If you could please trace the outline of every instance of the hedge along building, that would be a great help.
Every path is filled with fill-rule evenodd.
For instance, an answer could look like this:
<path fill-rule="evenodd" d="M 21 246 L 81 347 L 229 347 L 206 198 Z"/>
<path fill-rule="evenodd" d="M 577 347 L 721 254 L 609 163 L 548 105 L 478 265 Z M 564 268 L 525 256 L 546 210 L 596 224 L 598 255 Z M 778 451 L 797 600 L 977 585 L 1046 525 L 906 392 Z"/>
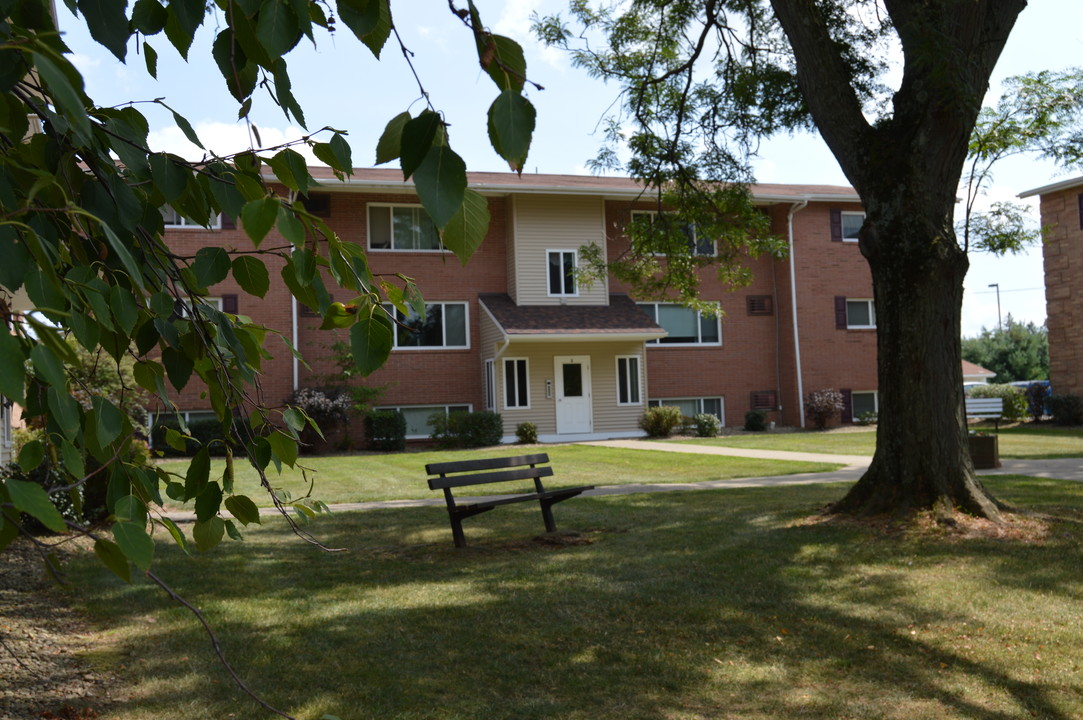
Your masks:
<path fill-rule="evenodd" d="M 533 422 L 543 442 L 639 436 L 638 420 L 648 405 L 677 405 L 684 414 L 713 413 L 725 424 L 741 425 L 748 409 L 764 410 L 778 424 L 803 425 L 803 398 L 810 390 L 841 389 L 847 401 L 843 422 L 877 409 L 875 313 L 870 275 L 855 240 L 863 216 L 856 193 L 850 187 L 754 185 L 753 198 L 771 218 L 772 232 L 789 240 L 789 257 L 748 260 L 755 278 L 749 286 L 732 293 L 706 268 L 699 297 L 720 304 L 722 318 L 712 318 L 671 303 L 640 303 L 613 277 L 585 285 L 576 274 L 586 246 L 597 245 L 605 257 L 615 257 L 629 243 L 624 231 L 634 214 L 656 206 L 635 181 L 621 178 L 471 172 L 469 186 L 486 197 L 492 220 L 485 240 L 465 268 L 445 250 L 414 193 L 396 170 L 365 169 L 340 182 L 325 168 L 310 169 L 322 184 L 305 200 L 340 237 L 365 247 L 375 275 L 403 273 L 415 279 L 428 304 L 425 321 L 400 315 L 391 359 L 365 383 L 382 389 L 375 407 L 400 409 L 407 417 L 409 439 L 428 438 L 430 414 L 487 409 L 502 414 L 505 440 L 512 441 L 518 423 Z M 241 294 L 231 278 L 211 288 L 211 302 L 278 331 L 300 349 L 309 364 L 296 361 L 285 347 L 263 363 L 262 387 L 268 403 L 282 403 L 296 389 L 321 385 L 334 368 L 328 348 L 346 334 L 319 330 L 320 319 L 278 284 L 262 300 Z M 194 227 L 174 215 L 166 239 L 179 254 L 190 255 L 204 245 L 245 248 L 247 239 L 227 218 L 211 229 Z M 193 386 L 180 394 L 176 404 L 192 421 L 210 406 Z M 714 253 L 710 238 L 698 239 L 699 252 Z M 262 247 L 277 243 L 272 234 Z"/>

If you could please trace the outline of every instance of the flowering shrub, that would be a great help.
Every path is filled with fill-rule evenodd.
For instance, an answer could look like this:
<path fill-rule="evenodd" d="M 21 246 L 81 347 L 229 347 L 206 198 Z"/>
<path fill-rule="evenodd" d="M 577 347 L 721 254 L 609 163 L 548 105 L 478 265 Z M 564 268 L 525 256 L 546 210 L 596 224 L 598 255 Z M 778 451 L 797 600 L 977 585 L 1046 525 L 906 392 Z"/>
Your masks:
<path fill-rule="evenodd" d="M 841 393 L 835 390 L 825 389 L 812 392 L 806 397 L 806 417 L 813 422 L 818 429 L 823 430 L 831 420 L 840 414 L 844 407 L 843 397 Z"/>
<path fill-rule="evenodd" d="M 345 388 L 331 389 L 301 388 L 290 395 L 286 403 L 300 409 L 317 423 L 326 438 L 347 423 L 354 406 L 353 398 Z M 302 433 L 302 440 L 305 444 L 312 445 L 317 441 L 319 435 L 307 425 Z"/>
<path fill-rule="evenodd" d="M 694 430 L 697 437 L 714 437 L 718 435 L 721 429 L 721 423 L 718 417 L 709 413 L 701 413 L 695 415 L 693 419 Z"/>

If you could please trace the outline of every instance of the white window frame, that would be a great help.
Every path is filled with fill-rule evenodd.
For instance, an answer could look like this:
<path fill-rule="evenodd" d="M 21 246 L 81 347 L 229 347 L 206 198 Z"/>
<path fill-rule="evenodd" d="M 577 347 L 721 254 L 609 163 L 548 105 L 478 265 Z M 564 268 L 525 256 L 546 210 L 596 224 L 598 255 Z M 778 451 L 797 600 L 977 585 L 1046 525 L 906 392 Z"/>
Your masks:
<path fill-rule="evenodd" d="M 496 382 L 495 359 L 486 359 L 484 362 L 484 377 L 485 407 L 487 411 L 495 411 L 497 406 L 496 391 Z"/>
<path fill-rule="evenodd" d="M 182 215 L 168 204 L 161 208 L 164 227 L 166 229 L 201 230 L 216 229 L 221 229 L 221 214 L 215 216 L 213 222 L 208 226 L 203 226 L 188 218 Z M 175 219 L 166 218 L 166 211 L 168 211 Z"/>
<path fill-rule="evenodd" d="M 875 329 L 877 326 L 877 319 L 874 300 L 866 298 L 846 298 L 846 307 L 847 329 Z M 851 324 L 850 315 L 850 303 L 862 303 L 867 304 L 869 316 L 872 324 L 861 325 Z"/>
<path fill-rule="evenodd" d="M 858 395 L 872 395 L 873 399 L 873 410 L 878 416 L 879 412 L 878 390 L 862 391 L 855 391 L 851 390 L 850 395 L 851 422 L 859 422 L 858 413 L 855 412 L 854 407 L 854 397 Z"/>
<path fill-rule="evenodd" d="M 717 328 L 717 341 L 703 342 L 702 337 L 702 324 L 705 318 L 701 312 L 685 308 L 690 312 L 696 312 L 696 319 L 697 335 L 700 339 L 696 342 L 686 343 L 664 342 L 665 338 L 654 339 L 646 341 L 648 346 L 655 347 L 687 348 L 692 347 L 722 347 L 722 334 L 721 319 L 717 316 L 713 318 Z M 658 307 L 667 306 L 684 307 L 676 303 L 637 303 L 657 324 L 662 325 L 658 321 Z M 648 313 L 647 308 L 651 309 Z"/>
<path fill-rule="evenodd" d="M 426 316 L 430 312 L 430 308 L 437 306 L 444 306 L 455 305 L 464 307 L 464 345 L 447 345 L 447 328 L 446 321 L 442 328 L 442 345 L 423 346 L 399 345 L 399 335 L 400 327 L 393 323 L 393 344 L 392 349 L 396 351 L 426 351 L 459 350 L 470 349 L 470 307 L 467 301 L 435 301 L 426 303 Z M 401 317 L 401 313 L 390 304 L 385 303 L 383 308 L 399 321 L 409 319 Z"/>
<path fill-rule="evenodd" d="M 438 411 L 443 410 L 446 418 L 450 413 L 452 407 L 458 411 L 473 412 L 473 407 L 472 403 L 447 403 L 446 404 L 422 405 L 377 406 L 373 409 L 377 411 L 395 411 L 402 412 L 406 410 L 427 409 L 433 410 L 427 415 L 430 415 Z M 405 435 L 405 439 L 426 439 L 432 436 L 431 431 L 424 434 L 409 434 Z"/>
<path fill-rule="evenodd" d="M 855 243 L 859 242 L 859 238 L 857 234 L 847 235 L 845 231 L 846 223 L 846 219 L 855 217 L 859 218 L 858 231 L 863 224 L 867 213 L 859 211 L 842 211 L 840 214 L 840 228 L 841 238 L 843 242 L 851 243 Z"/>
<path fill-rule="evenodd" d="M 421 203 L 366 203 L 366 243 L 368 251 L 379 253 L 383 252 L 392 253 L 425 253 L 438 254 L 448 252 L 441 240 L 439 248 L 399 248 L 395 247 L 396 240 L 394 230 L 393 212 L 395 208 L 408 208 L 418 210 L 428 215 Z M 373 237 L 372 228 L 372 212 L 373 208 L 387 208 L 389 225 L 391 235 L 390 239 L 391 247 L 373 247 L 372 242 Z"/>
<path fill-rule="evenodd" d="M 501 386 L 504 398 L 503 406 L 504 410 L 527 410 L 531 408 L 530 376 L 530 368 L 528 358 L 503 358 L 502 371 L 502 378 L 503 382 Z M 508 389 L 509 380 L 515 383 L 515 399 L 518 403 L 519 396 L 525 392 L 526 404 L 511 404 Z M 517 368 L 517 363 L 523 363 L 526 384 L 523 388 L 518 387 L 519 375 Z M 516 369 L 513 375 L 509 375 L 508 370 L 509 363 L 516 363 Z"/>
<path fill-rule="evenodd" d="M 649 399 L 646 404 L 652 408 L 682 402 L 694 401 L 697 405 L 697 413 L 704 413 L 704 401 L 709 400 L 718 401 L 721 416 L 717 416 L 723 427 L 725 427 L 725 400 L 724 396 L 702 396 L 698 397 L 676 397 L 656 399 Z"/>
<path fill-rule="evenodd" d="M 577 276 L 578 266 L 578 249 L 560 249 L 546 249 L 546 290 L 549 297 L 579 297 L 579 285 Z M 552 272 L 551 257 L 555 254 L 560 256 L 561 279 L 560 283 L 563 291 L 554 293 L 552 289 Z M 572 274 L 570 278 L 563 274 L 565 256 L 572 256 Z M 572 286 L 570 293 L 565 285 L 569 281 Z"/>
<path fill-rule="evenodd" d="M 691 225 L 693 255 L 700 257 L 716 257 L 718 253 L 717 243 L 712 240 L 711 247 L 712 249 L 710 253 L 703 253 L 699 251 L 698 230 L 695 225 Z M 634 222 L 638 216 L 645 216 L 650 218 L 651 225 L 660 213 L 655 210 L 631 210 L 631 220 Z M 653 255 L 661 257 L 667 255 L 664 253 L 653 253 Z"/>
<path fill-rule="evenodd" d="M 642 359 L 639 355 L 616 356 L 617 406 L 643 406 L 642 380 Z M 634 375 L 629 365 L 626 375 L 628 382 L 626 386 L 621 382 L 621 362 L 628 363 L 634 360 Z M 629 399 L 628 401 L 621 401 L 622 390 L 626 393 Z"/>

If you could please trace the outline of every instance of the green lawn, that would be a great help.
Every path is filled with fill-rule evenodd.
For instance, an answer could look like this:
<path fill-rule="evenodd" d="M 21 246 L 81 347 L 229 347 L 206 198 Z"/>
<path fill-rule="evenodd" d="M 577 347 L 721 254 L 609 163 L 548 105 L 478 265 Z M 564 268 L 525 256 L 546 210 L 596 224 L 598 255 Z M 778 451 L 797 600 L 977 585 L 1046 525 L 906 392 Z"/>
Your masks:
<path fill-rule="evenodd" d="M 865 455 L 871 456 L 874 452 L 876 431 L 874 427 L 863 431 L 832 432 L 808 431 L 738 435 L 707 439 L 682 438 L 677 442 L 748 448 L 834 454 Z M 1064 429 L 1043 425 L 1022 424 L 1014 427 L 1000 429 L 999 449 L 1001 458 L 1031 459 L 1083 457 L 1083 429 Z M 984 430 L 993 431 L 992 423 L 978 426 Z"/>
<path fill-rule="evenodd" d="M 561 544 L 531 540 L 542 528 L 537 507 L 509 506 L 467 521 L 468 548 L 455 550 L 442 508 L 416 508 L 337 514 L 308 526 L 320 540 L 349 552 L 326 554 L 291 535 L 280 519 L 248 532 L 244 543 L 228 542 L 204 557 L 187 558 L 165 543 L 158 548 L 157 571 L 206 614 L 242 678 L 269 702 L 305 720 L 331 713 L 355 720 L 597 720 L 839 718 L 910 720 L 1043 718 L 1061 720 L 1083 717 L 1083 677 L 1078 650 L 1083 644 L 1083 483 L 994 476 L 984 480 L 996 495 L 1019 506 L 1070 517 L 1043 535 L 983 537 L 932 527 L 921 537 L 858 524 L 820 523 L 811 513 L 844 492 L 838 484 L 580 498 L 557 507 L 560 528 L 580 533 Z M 73 580 L 89 590 L 96 630 L 94 659 L 120 676 L 127 701 L 102 713 L 99 720 L 174 720 L 271 717 L 233 687 L 192 616 L 144 579 L 128 587 L 107 573 L 90 556 L 73 562 Z"/>
<path fill-rule="evenodd" d="M 631 451 L 581 445 L 551 445 L 529 451 L 549 453 L 555 476 L 545 486 L 604 485 L 635 483 L 677 483 L 761 476 L 830 471 L 839 468 L 838 464 L 796 462 L 688 455 L 677 458 L 671 453 L 651 451 Z M 301 464 L 315 472 L 305 473 L 284 468 L 284 474 L 278 477 L 271 468 L 270 478 L 274 486 L 286 489 L 296 498 L 308 488 L 306 477 L 315 478 L 314 496 L 328 503 L 443 497 L 428 489 L 424 467 L 429 463 L 460 459 L 523 454 L 523 448 L 498 447 L 481 450 L 421 452 L 302 458 Z M 256 472 L 240 459 L 235 465 L 238 491 L 249 493 L 258 504 L 270 505 L 266 494 L 259 490 Z M 162 462 L 164 469 L 183 475 L 187 466 L 185 461 Z M 217 460 L 212 469 L 212 478 L 222 475 L 224 463 Z"/>

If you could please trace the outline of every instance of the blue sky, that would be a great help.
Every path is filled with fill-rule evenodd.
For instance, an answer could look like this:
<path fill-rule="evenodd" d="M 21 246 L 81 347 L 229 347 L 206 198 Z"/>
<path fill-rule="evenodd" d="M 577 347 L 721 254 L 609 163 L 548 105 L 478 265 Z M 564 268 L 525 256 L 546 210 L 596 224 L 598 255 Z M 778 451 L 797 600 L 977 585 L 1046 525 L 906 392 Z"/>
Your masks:
<path fill-rule="evenodd" d="M 317 36 L 318 48 L 304 41 L 287 58 L 310 133 L 325 125 L 348 131 L 356 166 L 372 166 L 376 141 L 386 122 L 401 110 L 422 108 L 421 92 L 392 37 L 379 63 L 343 26 L 335 36 Z M 157 82 L 146 75 L 142 56 L 130 51 L 127 66 L 90 40 L 84 28 L 60 6 L 60 23 L 86 81 L 88 94 L 103 105 L 162 97 L 194 124 L 206 145 L 223 154 L 247 148 L 251 139 L 245 127 L 236 122 L 236 105 L 209 55 L 214 26 L 202 28 L 186 64 L 161 36 L 150 40 L 160 56 Z M 586 174 L 586 162 L 600 146 L 599 122 L 618 97 L 615 88 L 589 78 L 563 55 L 534 42 L 529 31 L 531 13 L 547 14 L 564 10 L 565 0 L 476 0 L 484 22 L 494 31 L 517 39 L 525 48 L 530 78 L 546 88 L 528 92 L 539 113 L 526 172 Z M 450 140 L 472 170 L 506 170 L 487 142 L 485 115 L 496 88 L 479 68 L 470 35 L 441 0 L 393 0 L 396 24 L 430 99 L 451 123 Z M 1039 323 L 1045 319 L 1041 250 L 1035 247 L 1024 255 L 1001 258 L 973 254 L 964 297 L 963 334 L 970 337 L 997 324 L 997 297 L 989 283 L 999 283 L 1001 314 Z M 1034 0 L 1022 14 L 994 75 L 990 101 L 999 95 L 998 82 L 1005 77 L 1043 68 L 1060 69 L 1083 63 L 1083 3 L 1078 0 Z M 818 136 L 806 134 L 765 142 L 756 168 L 759 182 L 847 184 L 841 170 Z M 1020 158 L 1001 165 L 989 197 L 1002 200 L 1067 176 L 1050 164 Z M 288 122 L 266 94 L 258 95 L 252 116 L 265 146 L 298 137 L 306 131 Z M 191 152 L 168 114 L 143 106 L 152 126 L 151 142 L 157 148 L 185 154 Z"/>

